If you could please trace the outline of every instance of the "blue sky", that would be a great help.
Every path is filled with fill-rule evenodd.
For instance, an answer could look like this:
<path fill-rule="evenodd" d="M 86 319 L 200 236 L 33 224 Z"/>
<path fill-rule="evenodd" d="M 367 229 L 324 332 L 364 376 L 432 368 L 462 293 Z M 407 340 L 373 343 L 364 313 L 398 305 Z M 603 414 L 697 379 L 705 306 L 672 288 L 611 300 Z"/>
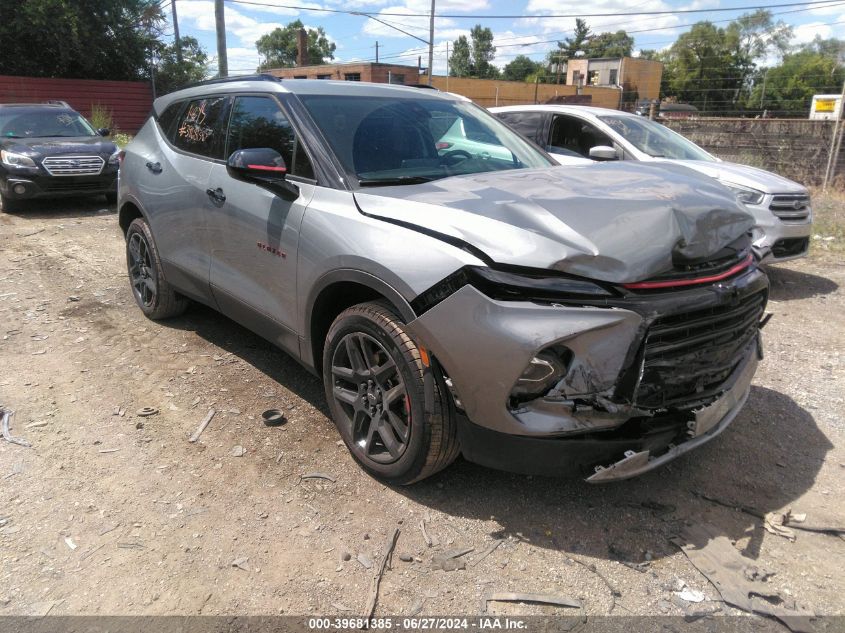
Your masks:
<path fill-rule="evenodd" d="M 782 4 L 790 0 L 755 2 L 748 0 L 595 0 L 588 5 L 574 0 L 437 0 L 437 13 L 467 17 L 436 18 L 434 73 L 444 73 L 446 68 L 446 44 L 479 23 L 492 29 L 498 49 L 494 63 L 501 67 L 521 53 L 540 60 L 555 43 L 547 41 L 570 36 L 576 19 L 543 17 L 550 14 L 607 13 L 714 8 L 716 13 L 593 17 L 585 18 L 594 32 L 623 29 L 635 36 L 635 49 L 665 48 L 697 20 L 725 21 L 744 13 L 730 8 L 760 4 Z M 253 72 L 259 61 L 254 42 L 262 35 L 297 18 L 310 27 L 322 26 L 337 46 L 336 61 L 375 60 L 375 42 L 380 42 L 380 61 L 416 65 L 417 55 L 423 55 L 423 66 L 427 61 L 427 47 L 418 41 L 376 21 L 360 16 L 285 8 L 282 4 L 378 14 L 391 13 L 428 14 L 431 0 L 324 0 L 318 3 L 294 0 L 250 0 L 265 6 L 226 0 L 227 44 L 230 74 Z M 845 4 L 845 0 L 824 5 L 773 8 L 776 18 L 794 26 L 796 43 L 811 41 L 817 33 L 823 37 L 845 37 Z M 212 0 L 176 0 L 181 34 L 195 36 L 213 58 L 217 55 L 214 25 L 214 4 Z M 424 39 L 428 39 L 428 18 L 381 15 L 382 19 Z M 526 15 L 526 19 L 493 19 L 475 17 L 485 15 Z M 166 2 L 163 7 L 169 19 L 171 6 Z"/>

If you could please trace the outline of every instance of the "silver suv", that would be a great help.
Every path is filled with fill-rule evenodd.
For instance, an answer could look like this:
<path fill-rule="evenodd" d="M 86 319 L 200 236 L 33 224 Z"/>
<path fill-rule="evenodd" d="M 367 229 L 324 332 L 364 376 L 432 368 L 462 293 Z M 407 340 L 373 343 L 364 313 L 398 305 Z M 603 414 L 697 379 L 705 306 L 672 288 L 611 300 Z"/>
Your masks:
<path fill-rule="evenodd" d="M 759 330 L 769 283 L 754 261 L 748 233 L 755 224 L 728 188 L 680 166 L 622 163 L 558 168 L 551 157 L 469 100 L 433 90 L 361 83 L 258 78 L 210 81 L 157 99 L 153 115 L 126 150 L 119 177 L 119 222 L 126 236 L 129 275 L 138 306 L 153 320 L 176 316 L 193 300 L 212 306 L 282 348 L 322 378 L 333 419 L 352 456 L 369 472 L 391 483 L 408 484 L 439 471 L 461 454 L 479 464 L 533 474 L 585 473 L 595 483 L 643 473 L 715 437 L 734 419 L 747 397 L 760 352 Z M 443 152 L 441 140 L 459 119 L 502 150 L 478 155 Z"/>

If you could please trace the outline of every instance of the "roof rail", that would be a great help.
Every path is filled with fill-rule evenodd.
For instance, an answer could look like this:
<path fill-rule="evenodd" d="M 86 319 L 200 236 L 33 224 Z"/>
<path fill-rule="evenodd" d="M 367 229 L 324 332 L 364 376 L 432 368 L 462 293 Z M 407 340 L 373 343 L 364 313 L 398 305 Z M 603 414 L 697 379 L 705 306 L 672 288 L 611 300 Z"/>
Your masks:
<path fill-rule="evenodd" d="M 63 106 L 61 107 L 71 108 L 71 107 L 66 101 L 60 100 L 47 100 L 44 104 Z"/>
<path fill-rule="evenodd" d="M 263 74 L 244 75 L 240 76 L 220 77 L 201 81 L 184 85 L 179 88 L 182 89 L 200 86 L 243 81 L 269 81 L 282 82 L 281 78 L 268 74 L 261 73 Z"/>

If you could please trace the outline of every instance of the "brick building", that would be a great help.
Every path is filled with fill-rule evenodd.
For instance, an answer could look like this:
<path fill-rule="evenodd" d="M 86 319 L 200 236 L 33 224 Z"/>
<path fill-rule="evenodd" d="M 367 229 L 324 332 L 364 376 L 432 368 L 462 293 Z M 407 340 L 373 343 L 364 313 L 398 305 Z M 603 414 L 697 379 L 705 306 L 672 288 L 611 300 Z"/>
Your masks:
<path fill-rule="evenodd" d="M 314 79 L 359 81 L 381 83 L 389 83 L 403 85 L 416 85 L 427 78 L 420 75 L 417 66 L 376 63 L 359 63 L 355 63 L 296 66 L 298 67 L 273 69 L 262 72 L 279 77 L 289 79 Z"/>
<path fill-rule="evenodd" d="M 623 102 L 632 102 L 645 99 L 652 100 L 659 99 L 660 87 L 664 65 L 658 61 L 629 57 L 620 58 L 595 58 L 571 59 L 561 64 L 559 70 L 562 84 L 579 87 L 592 86 L 617 86 L 623 89 Z M 556 75 L 559 71 L 554 63 L 551 68 L 552 75 Z"/>

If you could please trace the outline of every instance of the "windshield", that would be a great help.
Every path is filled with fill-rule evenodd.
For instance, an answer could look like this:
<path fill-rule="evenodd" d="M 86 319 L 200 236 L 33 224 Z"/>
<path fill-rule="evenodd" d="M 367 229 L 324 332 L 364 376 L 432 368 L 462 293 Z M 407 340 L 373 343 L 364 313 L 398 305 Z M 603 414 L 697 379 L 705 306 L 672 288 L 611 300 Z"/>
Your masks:
<path fill-rule="evenodd" d="M 662 125 L 651 120 L 639 117 L 606 115 L 598 117 L 621 136 L 639 150 L 653 157 L 660 157 L 679 160 L 695 160 L 715 162 L 715 158 L 687 139 Z"/>
<path fill-rule="evenodd" d="M 471 103 L 434 98 L 360 97 L 325 95 L 300 95 L 300 98 L 348 173 L 355 176 L 361 186 L 419 183 L 451 176 L 503 170 L 546 167 L 553 165 L 538 149 L 511 131 L 490 114 Z"/>
<path fill-rule="evenodd" d="M 78 113 L 67 110 L 33 110 L 18 112 L 12 111 L 0 114 L 0 137 L 11 138 L 68 137 L 93 136 L 97 134 L 89 123 Z"/>

